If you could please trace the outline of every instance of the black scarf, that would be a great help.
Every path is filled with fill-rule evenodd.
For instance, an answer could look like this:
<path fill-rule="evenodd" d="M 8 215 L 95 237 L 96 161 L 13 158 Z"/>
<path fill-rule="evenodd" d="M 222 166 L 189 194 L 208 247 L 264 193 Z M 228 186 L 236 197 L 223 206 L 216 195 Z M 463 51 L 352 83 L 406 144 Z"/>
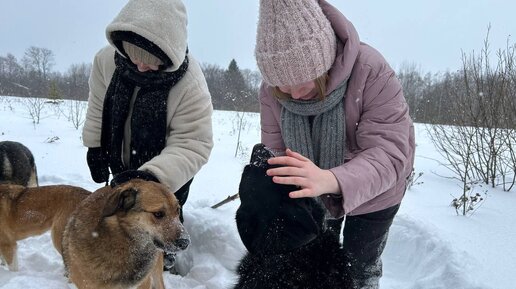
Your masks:
<path fill-rule="evenodd" d="M 166 144 L 167 122 L 167 101 L 170 90 L 184 75 L 188 68 L 188 58 L 186 57 L 179 69 L 173 72 L 155 71 L 139 72 L 136 66 L 116 52 L 115 57 L 116 68 L 105 95 L 102 118 L 101 146 L 109 161 L 109 166 L 114 175 L 129 169 L 137 169 L 143 164 L 159 154 Z M 135 98 L 130 122 L 131 134 L 129 163 L 124 165 L 123 158 L 124 125 L 129 115 L 129 110 L 132 96 L 136 87 L 140 88 Z"/>

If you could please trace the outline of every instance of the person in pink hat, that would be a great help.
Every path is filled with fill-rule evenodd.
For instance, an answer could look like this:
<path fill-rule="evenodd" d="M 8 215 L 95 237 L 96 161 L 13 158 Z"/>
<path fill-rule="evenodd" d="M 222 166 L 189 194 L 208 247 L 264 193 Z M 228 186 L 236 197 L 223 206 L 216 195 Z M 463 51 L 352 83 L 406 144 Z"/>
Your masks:
<path fill-rule="evenodd" d="M 349 261 L 347 268 L 343 268 L 351 276 L 350 285 L 354 288 L 378 288 L 382 270 L 381 256 L 387 240 L 388 232 L 405 193 L 407 180 L 413 168 L 415 146 L 413 125 L 400 83 L 391 67 L 378 51 L 361 41 L 353 25 L 341 12 L 324 0 L 261 0 L 255 52 L 256 61 L 263 78 L 259 95 L 261 107 L 261 142 L 276 153 L 276 157 L 269 159 L 269 164 L 280 166 L 266 171 L 276 184 L 296 185 L 299 189 L 288 193 L 291 198 L 313 197 L 319 199 L 327 209 L 328 229 L 333 230 L 336 237 L 340 237 L 341 225 L 344 219 L 342 247 Z"/>

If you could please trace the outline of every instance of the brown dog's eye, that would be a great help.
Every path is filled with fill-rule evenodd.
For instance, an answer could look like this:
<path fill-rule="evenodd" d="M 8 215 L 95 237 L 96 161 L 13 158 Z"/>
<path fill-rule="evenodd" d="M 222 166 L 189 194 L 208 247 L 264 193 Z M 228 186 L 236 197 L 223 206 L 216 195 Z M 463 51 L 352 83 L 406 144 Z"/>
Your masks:
<path fill-rule="evenodd" d="M 159 212 L 154 212 L 153 214 L 155 218 L 160 219 L 164 217 L 166 215 L 161 211 L 157 211 Z"/>

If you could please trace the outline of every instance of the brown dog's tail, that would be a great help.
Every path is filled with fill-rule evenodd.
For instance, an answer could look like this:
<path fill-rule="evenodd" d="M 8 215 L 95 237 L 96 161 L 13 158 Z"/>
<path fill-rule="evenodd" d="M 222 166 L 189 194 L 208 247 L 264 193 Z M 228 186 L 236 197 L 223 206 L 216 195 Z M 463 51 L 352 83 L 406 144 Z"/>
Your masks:
<path fill-rule="evenodd" d="M 34 162 L 34 160 L 31 161 L 33 161 L 31 173 L 27 186 L 30 187 L 39 187 L 39 184 L 37 170 L 36 166 Z"/>

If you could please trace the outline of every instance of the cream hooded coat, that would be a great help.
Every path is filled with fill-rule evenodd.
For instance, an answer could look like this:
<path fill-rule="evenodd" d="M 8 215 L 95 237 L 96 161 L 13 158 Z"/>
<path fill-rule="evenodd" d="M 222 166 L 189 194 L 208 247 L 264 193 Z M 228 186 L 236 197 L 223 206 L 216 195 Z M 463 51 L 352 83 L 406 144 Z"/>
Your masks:
<path fill-rule="evenodd" d="M 198 62 L 189 54 L 189 67 L 183 78 L 170 90 L 167 105 L 167 134 L 166 145 L 162 152 L 143 165 L 139 169 L 151 172 L 155 176 L 172 191 L 176 191 L 195 175 L 207 161 L 213 146 L 212 133 L 212 106 L 211 99 L 205 79 Z M 83 141 L 84 145 L 91 148 L 100 146 L 103 104 L 105 95 L 116 67 L 114 62 L 115 46 L 110 36 L 112 31 L 131 31 L 153 42 L 172 60 L 173 64 L 167 71 L 176 71 L 185 58 L 187 47 L 187 34 L 186 30 L 187 20 L 186 10 L 181 0 L 130 0 L 113 21 L 106 29 L 106 36 L 111 45 L 100 50 L 95 57 L 89 82 L 89 90 L 88 108 L 83 131 Z M 125 145 L 130 139 L 130 126 L 126 125 L 124 140 Z M 129 151 L 125 150 L 123 159 L 127 160 Z"/>

